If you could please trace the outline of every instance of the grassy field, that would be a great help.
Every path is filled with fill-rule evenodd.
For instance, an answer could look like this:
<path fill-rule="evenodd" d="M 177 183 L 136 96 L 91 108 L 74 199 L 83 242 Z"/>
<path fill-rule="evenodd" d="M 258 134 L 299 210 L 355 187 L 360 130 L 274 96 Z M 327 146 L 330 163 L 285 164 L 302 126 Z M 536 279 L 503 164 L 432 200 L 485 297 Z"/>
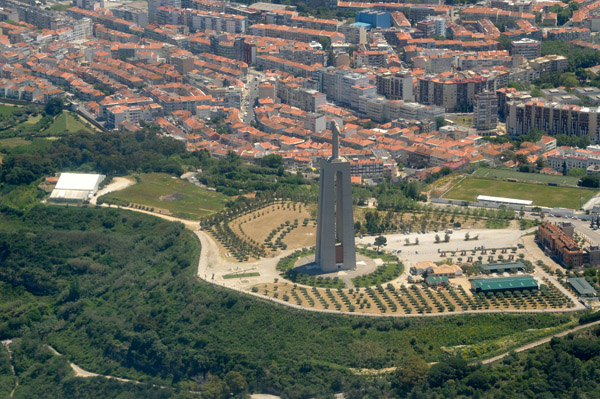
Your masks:
<path fill-rule="evenodd" d="M 248 272 L 248 273 L 228 274 L 223 276 L 224 279 L 231 279 L 238 278 L 253 277 L 260 276 L 260 273 L 256 272 Z"/>
<path fill-rule="evenodd" d="M 578 209 L 580 205 L 580 197 L 583 197 L 582 204 L 591 198 L 597 192 L 592 190 L 562 187 L 556 187 L 538 184 L 511 182 L 466 177 L 449 190 L 444 197 L 447 199 L 451 199 L 471 201 L 475 200 L 478 195 L 484 195 L 513 198 L 527 200 L 532 200 L 534 205 L 549 207 L 561 207 L 574 209 Z"/>
<path fill-rule="evenodd" d="M 547 175 L 535 173 L 528 173 L 520 172 L 504 169 L 478 168 L 473 174 L 473 176 L 500 179 L 516 179 L 520 181 L 539 183 L 552 183 L 564 185 L 577 186 L 579 179 L 578 177 L 566 176 L 561 176 Z"/>
<path fill-rule="evenodd" d="M 69 113 L 64 112 L 59 116 L 57 117 L 50 127 L 44 131 L 44 133 L 58 135 L 66 133 L 74 133 L 80 130 L 85 130 L 90 131 L 91 129 L 87 127 L 81 122 L 73 117 L 73 115 Z"/>
<path fill-rule="evenodd" d="M 12 113 L 16 107 L 16 106 L 9 105 L 5 104 L 0 104 L 0 115 L 5 116 L 12 114 Z"/>
<path fill-rule="evenodd" d="M 451 120 L 458 125 L 469 127 L 473 127 L 473 115 L 458 115 L 454 116 L 451 116 L 447 118 Z"/>
<path fill-rule="evenodd" d="M 32 141 L 17 137 L 12 137 L 14 138 L 10 138 L 0 139 L 0 148 L 11 148 L 24 145 L 28 145 L 32 143 L 30 142 Z"/>
<path fill-rule="evenodd" d="M 194 220 L 215 212 L 222 208 L 227 197 L 219 193 L 206 190 L 188 182 L 166 174 L 153 173 L 139 175 L 140 182 L 124 190 L 108 194 L 103 198 L 121 200 L 140 205 L 167 210 L 174 216 Z"/>

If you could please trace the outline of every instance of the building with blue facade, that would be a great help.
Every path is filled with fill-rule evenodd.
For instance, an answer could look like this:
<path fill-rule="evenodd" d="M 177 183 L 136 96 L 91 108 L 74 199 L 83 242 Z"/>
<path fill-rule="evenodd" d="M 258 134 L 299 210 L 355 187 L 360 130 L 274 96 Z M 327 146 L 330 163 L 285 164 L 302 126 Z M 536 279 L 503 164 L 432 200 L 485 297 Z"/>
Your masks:
<path fill-rule="evenodd" d="M 355 21 L 358 22 L 369 24 L 371 29 L 374 28 L 389 28 L 391 25 L 391 16 L 389 12 L 380 11 L 374 10 L 364 10 L 356 13 Z"/>

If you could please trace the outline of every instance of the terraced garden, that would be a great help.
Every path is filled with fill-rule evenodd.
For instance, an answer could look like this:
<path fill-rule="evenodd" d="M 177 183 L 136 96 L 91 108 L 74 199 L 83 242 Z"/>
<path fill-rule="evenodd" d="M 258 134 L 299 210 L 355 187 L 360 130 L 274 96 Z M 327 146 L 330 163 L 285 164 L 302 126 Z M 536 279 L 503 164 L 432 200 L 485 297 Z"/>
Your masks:
<path fill-rule="evenodd" d="M 310 218 L 310 214 L 305 204 L 294 202 L 278 200 L 251 203 L 242 207 L 227 209 L 203 219 L 202 225 L 218 242 L 223 250 L 233 256 L 237 261 L 242 262 L 275 256 L 283 250 L 306 247 L 314 244 L 315 220 Z"/>
<path fill-rule="evenodd" d="M 401 285 L 389 283 L 385 286 L 381 285 L 354 289 L 308 287 L 287 282 L 279 283 L 258 284 L 252 288 L 252 292 L 283 300 L 292 304 L 309 308 L 369 314 L 386 314 L 395 315 L 428 314 L 479 310 L 483 311 L 508 310 L 563 310 L 571 308 L 575 305 L 548 280 L 544 280 L 539 290 L 510 291 L 484 294 L 482 293 L 474 294 L 461 286 L 440 288 L 432 288 L 421 285 Z"/>

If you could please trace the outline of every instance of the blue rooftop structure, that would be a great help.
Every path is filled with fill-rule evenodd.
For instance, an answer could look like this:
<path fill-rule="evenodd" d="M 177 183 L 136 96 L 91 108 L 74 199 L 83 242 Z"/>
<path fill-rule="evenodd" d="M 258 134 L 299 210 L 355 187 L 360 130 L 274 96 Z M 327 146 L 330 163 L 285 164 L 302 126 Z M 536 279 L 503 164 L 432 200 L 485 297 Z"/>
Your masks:
<path fill-rule="evenodd" d="M 369 24 L 371 28 L 389 28 L 391 25 L 391 16 L 389 12 L 373 10 L 364 10 L 356 13 L 355 19 L 357 23 L 358 22 Z"/>
<path fill-rule="evenodd" d="M 351 24 L 352 26 L 363 27 L 368 30 L 371 28 L 371 25 L 367 23 L 361 22 L 356 22 Z"/>

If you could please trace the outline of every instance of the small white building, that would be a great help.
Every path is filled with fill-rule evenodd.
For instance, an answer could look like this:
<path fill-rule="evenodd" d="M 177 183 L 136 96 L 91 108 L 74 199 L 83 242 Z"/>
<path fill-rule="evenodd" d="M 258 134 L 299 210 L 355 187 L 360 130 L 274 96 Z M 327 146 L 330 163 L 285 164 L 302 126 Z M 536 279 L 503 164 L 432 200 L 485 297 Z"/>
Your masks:
<path fill-rule="evenodd" d="M 57 202 L 84 202 L 90 199 L 98 190 L 99 184 L 105 179 L 106 175 L 93 174 L 71 173 L 66 172 L 61 174 L 55 187 L 50 196 L 50 201 Z"/>

